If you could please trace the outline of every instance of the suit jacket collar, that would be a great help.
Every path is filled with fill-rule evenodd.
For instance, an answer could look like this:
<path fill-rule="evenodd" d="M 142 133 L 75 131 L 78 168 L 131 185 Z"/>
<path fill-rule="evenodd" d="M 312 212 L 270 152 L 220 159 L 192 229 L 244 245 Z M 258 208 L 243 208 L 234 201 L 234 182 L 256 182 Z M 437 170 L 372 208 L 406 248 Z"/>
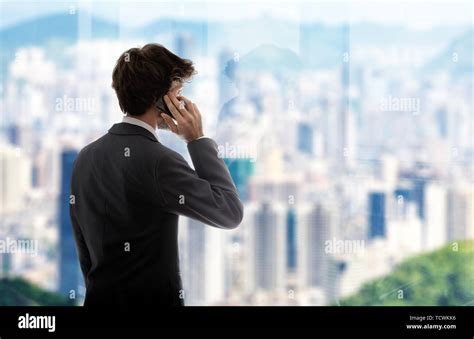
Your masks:
<path fill-rule="evenodd" d="M 150 132 L 144 128 L 139 126 L 127 123 L 121 122 L 123 123 L 118 123 L 113 125 L 109 130 L 109 133 L 117 135 L 140 135 L 145 137 L 151 140 L 151 141 L 158 142 L 157 138 Z"/>

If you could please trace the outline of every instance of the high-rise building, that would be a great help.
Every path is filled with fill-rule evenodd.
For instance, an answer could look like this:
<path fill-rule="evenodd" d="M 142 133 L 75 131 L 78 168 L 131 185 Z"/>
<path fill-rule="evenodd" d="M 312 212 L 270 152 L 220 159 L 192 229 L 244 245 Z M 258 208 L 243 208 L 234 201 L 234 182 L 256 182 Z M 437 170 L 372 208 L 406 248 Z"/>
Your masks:
<path fill-rule="evenodd" d="M 354 130 L 352 113 L 350 105 L 350 97 L 349 95 L 350 87 L 350 27 L 347 23 L 342 29 L 342 41 L 341 48 L 343 56 L 341 67 L 341 87 L 340 104 L 337 122 L 338 131 L 337 136 L 337 158 L 341 160 L 339 163 L 343 166 L 348 165 L 353 158 L 355 153 Z"/>
<path fill-rule="evenodd" d="M 384 183 L 385 187 L 390 190 L 394 188 L 398 181 L 398 168 L 399 166 L 397 157 L 393 155 L 387 154 L 382 154 L 378 162 L 377 171 L 377 179 Z"/>
<path fill-rule="evenodd" d="M 310 155 L 314 154 L 313 153 L 313 129 L 312 127 L 309 123 L 301 122 L 297 124 L 297 149 L 301 152 Z"/>
<path fill-rule="evenodd" d="M 286 257 L 287 253 L 286 234 L 286 209 L 283 204 L 263 202 L 253 211 L 249 211 L 251 214 L 250 219 L 253 225 L 249 225 L 249 257 L 251 282 L 252 290 L 273 290 L 285 287 L 286 269 L 287 261 Z"/>
<path fill-rule="evenodd" d="M 393 253 L 393 257 L 400 260 L 410 255 L 413 255 L 422 251 L 422 229 L 423 225 L 420 219 L 417 217 L 415 205 L 409 202 L 404 202 L 401 206 L 396 202 L 396 207 L 399 211 L 390 217 L 386 224 L 385 249 L 388 252 Z"/>
<path fill-rule="evenodd" d="M 368 221 L 369 231 L 368 238 L 373 239 L 377 237 L 385 237 L 386 233 L 386 199 L 385 193 L 381 192 L 369 192 L 368 211 Z"/>
<path fill-rule="evenodd" d="M 408 210 L 408 205 L 412 203 L 413 201 L 413 192 L 411 188 L 409 187 L 397 187 L 394 191 L 394 197 L 396 201 L 397 209 L 396 209 L 398 216 L 402 217 L 407 215 Z"/>
<path fill-rule="evenodd" d="M 233 159 L 229 158 L 225 158 L 224 161 L 228 168 L 235 185 L 238 191 L 241 200 L 245 201 L 249 198 L 248 189 L 248 182 L 254 171 L 254 166 L 255 162 L 248 158 L 237 158 Z"/>
<path fill-rule="evenodd" d="M 290 208 L 287 212 L 286 224 L 286 228 L 287 256 L 287 268 L 289 272 L 295 272 L 297 267 L 297 250 L 298 246 L 297 241 L 297 216 L 294 208 Z"/>
<path fill-rule="evenodd" d="M 426 185 L 424 198 L 425 206 L 424 214 L 425 218 L 422 227 L 422 242 L 424 250 L 433 250 L 438 248 L 445 244 L 447 239 L 447 227 L 446 213 L 447 197 L 445 188 L 440 184 L 432 182 Z"/>
<path fill-rule="evenodd" d="M 180 264 L 181 268 L 185 302 L 189 305 L 196 305 L 203 304 L 205 300 L 205 252 L 205 225 L 198 221 L 192 219 L 180 218 L 180 242 Z"/>
<path fill-rule="evenodd" d="M 7 127 L 7 135 L 9 143 L 16 146 L 19 146 L 20 142 L 20 126 L 17 124 L 11 124 L 11 125 Z"/>
<path fill-rule="evenodd" d="M 325 304 L 328 305 L 338 304 L 341 294 L 342 289 L 341 282 L 342 278 L 347 270 L 347 264 L 344 260 L 333 257 L 330 257 L 327 264 L 328 268 L 325 277 L 326 282 L 324 285 Z"/>
<path fill-rule="evenodd" d="M 187 305 L 211 305 L 223 300 L 225 295 L 225 278 L 227 273 L 226 268 L 226 259 L 225 246 L 228 234 L 218 229 L 205 225 L 201 222 L 193 219 L 185 218 L 180 218 L 180 239 L 180 264 L 182 275 L 184 294 L 184 300 Z"/>
<path fill-rule="evenodd" d="M 0 214 L 18 211 L 23 209 L 25 198 L 31 187 L 32 179 L 31 161 L 23 151 L 19 148 L 6 145 L 2 145 L 0 148 Z"/>
<path fill-rule="evenodd" d="M 310 204 L 298 208 L 298 270 L 300 279 L 300 285 L 307 286 L 324 288 L 327 283 L 329 259 L 331 255 L 330 251 L 326 250 L 327 242 L 332 242 L 337 235 L 336 222 L 327 205 L 322 203 Z"/>
<path fill-rule="evenodd" d="M 418 215 L 421 220 L 424 220 L 425 216 L 425 187 L 427 182 L 425 178 L 420 177 L 416 177 L 414 180 L 413 187 L 413 198 L 417 206 Z"/>
<path fill-rule="evenodd" d="M 435 115 L 437 131 L 439 136 L 444 139 L 448 136 L 448 112 L 445 106 L 436 110 Z"/>
<path fill-rule="evenodd" d="M 474 239 L 474 188 L 472 184 L 464 184 L 463 186 L 453 187 L 448 191 L 447 202 L 447 216 L 448 240 Z"/>
<path fill-rule="evenodd" d="M 73 233 L 73 230 L 70 218 L 70 185 L 74 161 L 79 153 L 74 149 L 64 149 L 61 154 L 61 179 L 59 209 L 59 292 L 65 296 L 76 295 L 78 290 L 80 270 Z"/>

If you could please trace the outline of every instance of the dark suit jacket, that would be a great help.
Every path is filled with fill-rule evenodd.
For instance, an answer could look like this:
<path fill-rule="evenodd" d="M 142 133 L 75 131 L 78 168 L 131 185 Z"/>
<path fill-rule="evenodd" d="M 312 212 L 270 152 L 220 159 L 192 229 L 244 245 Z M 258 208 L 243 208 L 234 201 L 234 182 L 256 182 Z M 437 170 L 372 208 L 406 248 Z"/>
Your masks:
<path fill-rule="evenodd" d="M 183 215 L 213 226 L 228 229 L 238 226 L 243 216 L 243 208 L 228 170 L 223 161 L 217 157 L 217 145 L 212 139 L 203 138 L 188 143 L 188 148 L 195 170 L 191 169 L 182 156 L 159 143 L 154 135 L 142 127 L 126 123 L 114 124 L 107 134 L 82 149 L 75 162 L 71 182 L 71 193 L 73 197 L 70 212 L 79 259 L 86 286 L 85 306 L 109 306 L 121 309 L 128 309 L 133 306 L 184 305 L 179 267 L 178 246 L 178 215 Z"/>

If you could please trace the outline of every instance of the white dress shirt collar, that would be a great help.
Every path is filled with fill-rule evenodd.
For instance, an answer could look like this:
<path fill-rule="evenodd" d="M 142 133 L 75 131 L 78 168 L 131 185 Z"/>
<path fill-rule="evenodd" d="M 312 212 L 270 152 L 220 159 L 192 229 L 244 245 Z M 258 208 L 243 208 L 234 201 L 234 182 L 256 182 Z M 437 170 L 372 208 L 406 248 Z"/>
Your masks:
<path fill-rule="evenodd" d="M 155 136 L 158 141 L 158 136 L 155 129 L 150 125 L 136 118 L 134 118 L 130 116 L 124 116 L 122 122 L 127 123 L 134 125 L 139 126 L 146 129 L 147 130 Z"/>

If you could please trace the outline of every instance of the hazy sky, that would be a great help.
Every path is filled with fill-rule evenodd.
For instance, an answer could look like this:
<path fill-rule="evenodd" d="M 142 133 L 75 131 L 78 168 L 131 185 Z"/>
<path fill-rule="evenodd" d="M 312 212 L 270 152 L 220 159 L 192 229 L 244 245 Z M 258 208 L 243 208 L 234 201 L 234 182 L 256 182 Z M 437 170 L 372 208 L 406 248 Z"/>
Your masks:
<path fill-rule="evenodd" d="M 67 12 L 72 9 L 91 11 L 95 16 L 130 26 L 137 26 L 162 17 L 170 17 L 191 19 L 226 20 L 249 18 L 257 18 L 264 15 L 291 20 L 317 21 L 330 24 L 344 22 L 359 22 L 363 21 L 390 24 L 399 24 L 421 29 L 443 24 L 456 25 L 472 25 L 474 16 L 473 9 L 473 1 L 459 0 L 412 0 L 407 1 L 379 0 L 375 1 L 361 0 L 332 1 L 324 0 L 303 1 L 299 0 L 285 1 L 265 0 L 249 1 L 221 0 L 199 1 L 195 0 L 165 1 L 158 0 L 132 1 L 123 0 L 119 1 L 102 0 L 98 1 L 81 0 L 77 1 L 46 1 L 0 0 L 0 27 L 9 26 L 24 20 L 53 13 Z"/>

